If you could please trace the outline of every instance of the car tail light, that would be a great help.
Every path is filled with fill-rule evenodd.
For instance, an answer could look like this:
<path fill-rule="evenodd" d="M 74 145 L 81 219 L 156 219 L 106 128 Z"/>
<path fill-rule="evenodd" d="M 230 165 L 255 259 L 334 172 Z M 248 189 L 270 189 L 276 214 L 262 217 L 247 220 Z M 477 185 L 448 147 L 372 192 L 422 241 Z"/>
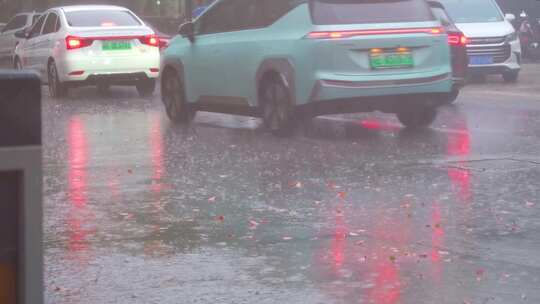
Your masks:
<path fill-rule="evenodd" d="M 467 45 L 468 41 L 467 37 L 462 34 L 449 34 L 448 37 L 448 41 L 449 45 L 456 46 L 463 46 Z"/>
<path fill-rule="evenodd" d="M 363 30 L 357 30 L 335 31 L 317 31 L 309 33 L 305 38 L 314 39 L 339 39 L 348 38 L 356 36 L 379 35 L 404 34 L 417 34 L 421 33 L 437 35 L 445 32 L 443 28 L 435 27 L 437 28 L 414 28 L 392 29 L 385 29 Z"/>
<path fill-rule="evenodd" d="M 73 71 L 68 74 L 70 76 L 79 76 L 84 74 L 84 71 L 82 70 L 76 70 L 78 71 Z"/>
<path fill-rule="evenodd" d="M 93 43 L 93 40 L 88 38 L 84 38 L 71 36 L 67 36 L 69 37 L 66 37 L 66 46 L 68 50 L 69 50 L 77 49 L 89 46 Z"/>
<path fill-rule="evenodd" d="M 145 44 L 150 46 L 159 47 L 160 42 L 158 37 L 155 35 L 148 35 L 140 38 L 141 43 Z"/>

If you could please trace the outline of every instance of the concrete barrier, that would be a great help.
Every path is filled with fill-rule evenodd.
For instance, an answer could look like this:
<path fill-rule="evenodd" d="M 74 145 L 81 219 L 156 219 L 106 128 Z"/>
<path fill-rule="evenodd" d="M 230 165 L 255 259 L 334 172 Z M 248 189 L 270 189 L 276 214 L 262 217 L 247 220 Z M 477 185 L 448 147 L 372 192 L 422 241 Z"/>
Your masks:
<path fill-rule="evenodd" d="M 41 84 L 37 75 L 29 72 L 12 71 L 0 70 L 0 304 L 43 304 L 43 265 L 42 242 L 42 161 L 41 138 Z"/>

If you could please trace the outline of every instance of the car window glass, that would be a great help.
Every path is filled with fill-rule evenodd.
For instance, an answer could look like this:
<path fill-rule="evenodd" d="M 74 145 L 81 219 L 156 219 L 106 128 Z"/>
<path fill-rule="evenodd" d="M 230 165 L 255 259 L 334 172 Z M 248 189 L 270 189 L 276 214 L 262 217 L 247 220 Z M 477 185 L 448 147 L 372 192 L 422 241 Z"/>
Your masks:
<path fill-rule="evenodd" d="M 213 7 L 199 19 L 196 25 L 196 34 L 205 34 L 235 31 L 258 28 L 269 26 L 299 4 L 306 2 L 308 0 L 237 0 L 233 1 L 222 1 Z"/>
<path fill-rule="evenodd" d="M 45 16 L 41 16 L 34 26 L 32 28 L 29 34 L 29 38 L 33 38 L 39 36 L 41 32 L 41 29 L 45 20 Z"/>
<path fill-rule="evenodd" d="M 269 26 L 285 15 L 297 6 L 304 3 L 309 2 L 306 0 L 283 0 L 279 1 L 273 0 L 257 0 L 258 4 L 258 17 L 255 19 L 259 27 L 265 27 Z"/>
<path fill-rule="evenodd" d="M 139 26 L 141 24 L 131 12 L 126 10 L 83 10 L 79 11 L 75 11 L 67 12 L 66 15 L 67 23 L 73 27 L 103 27 L 126 26 Z"/>
<path fill-rule="evenodd" d="M 465 0 L 441 0 L 442 3 L 453 20 L 457 23 L 465 23 L 488 22 L 499 22 L 504 20 L 503 16 L 495 1 L 491 0 L 477 0 L 473 1 Z"/>
<path fill-rule="evenodd" d="M 435 16 L 436 17 L 440 20 L 442 25 L 446 27 L 446 26 L 450 26 L 452 23 L 449 16 L 448 15 L 445 11 L 445 10 L 439 7 L 432 7 L 432 11 Z"/>
<path fill-rule="evenodd" d="M 196 33 L 200 35 L 205 34 L 216 33 L 220 32 L 229 31 L 231 22 L 233 18 L 230 8 L 233 1 L 231 0 L 226 0 L 219 2 L 213 6 L 204 14 L 197 20 L 195 28 L 196 28 Z"/>
<path fill-rule="evenodd" d="M 14 17 L 5 27 L 3 31 L 8 31 L 22 28 L 23 27 L 26 25 L 26 16 L 24 15 L 21 15 Z"/>
<path fill-rule="evenodd" d="M 57 20 L 58 18 L 56 14 L 52 13 L 50 13 L 47 18 L 42 32 L 44 35 L 47 34 L 54 33 L 56 30 L 56 26 Z"/>
<path fill-rule="evenodd" d="M 62 28 L 62 24 L 60 18 L 60 17 L 57 16 L 57 18 L 55 28 L 55 32 L 57 32 Z"/>
<path fill-rule="evenodd" d="M 414 22 L 433 21 L 434 17 L 425 1 L 421 0 L 323 0 L 311 0 L 312 8 L 312 17 L 314 24 L 321 25 L 346 24 L 388 23 L 405 22 Z"/>
<path fill-rule="evenodd" d="M 32 25 L 36 23 L 36 22 L 41 16 L 42 15 L 37 15 L 37 14 L 33 16 L 32 19 Z"/>

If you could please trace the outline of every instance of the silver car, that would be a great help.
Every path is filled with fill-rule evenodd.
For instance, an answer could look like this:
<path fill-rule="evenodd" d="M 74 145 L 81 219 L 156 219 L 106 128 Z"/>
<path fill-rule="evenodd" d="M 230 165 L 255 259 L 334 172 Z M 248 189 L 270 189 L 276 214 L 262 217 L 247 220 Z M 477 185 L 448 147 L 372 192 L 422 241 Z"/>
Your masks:
<path fill-rule="evenodd" d="M 1 29 L 0 34 L 0 62 L 8 62 L 12 63 L 14 52 L 16 45 L 20 42 L 20 38 L 15 37 L 15 32 L 31 27 L 40 16 L 42 14 L 34 12 L 29 13 L 21 13 L 16 15 Z"/>

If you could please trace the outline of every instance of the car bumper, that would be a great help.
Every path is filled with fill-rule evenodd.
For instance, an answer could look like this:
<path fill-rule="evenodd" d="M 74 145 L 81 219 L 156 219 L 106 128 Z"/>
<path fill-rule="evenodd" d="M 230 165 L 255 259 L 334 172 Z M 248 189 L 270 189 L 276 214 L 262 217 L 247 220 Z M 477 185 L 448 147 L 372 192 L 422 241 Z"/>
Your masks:
<path fill-rule="evenodd" d="M 85 79 L 79 80 L 68 80 L 64 82 L 72 87 L 81 86 L 88 86 L 100 84 L 117 85 L 134 85 L 142 81 L 153 79 L 156 77 L 149 77 L 146 73 L 142 72 L 138 72 L 136 73 L 125 73 L 103 74 L 96 74 L 88 75 Z"/>
<path fill-rule="evenodd" d="M 511 52 L 509 58 L 503 62 L 491 64 L 479 65 L 468 65 L 468 72 L 473 75 L 484 74 L 502 74 L 507 72 L 518 71 L 521 69 L 521 51 L 519 43 L 512 43 L 510 47 L 511 47 Z"/>
<path fill-rule="evenodd" d="M 60 80 L 64 82 L 84 82 L 91 83 L 101 79 L 111 81 L 111 84 L 119 84 L 126 83 L 131 79 L 137 80 L 143 76 L 147 79 L 155 79 L 159 77 L 160 58 L 158 48 L 154 52 L 135 58 L 133 56 L 119 57 L 101 57 L 89 58 L 89 56 L 68 55 L 62 60 L 57 60 Z"/>
<path fill-rule="evenodd" d="M 328 101 L 342 99 L 361 97 L 393 96 L 419 94 L 446 93 L 451 91 L 454 85 L 454 81 L 450 73 L 443 73 L 425 77 L 421 77 L 402 79 L 391 79 L 360 81 L 354 81 L 339 79 L 322 79 L 317 82 L 311 94 L 311 102 Z"/>

